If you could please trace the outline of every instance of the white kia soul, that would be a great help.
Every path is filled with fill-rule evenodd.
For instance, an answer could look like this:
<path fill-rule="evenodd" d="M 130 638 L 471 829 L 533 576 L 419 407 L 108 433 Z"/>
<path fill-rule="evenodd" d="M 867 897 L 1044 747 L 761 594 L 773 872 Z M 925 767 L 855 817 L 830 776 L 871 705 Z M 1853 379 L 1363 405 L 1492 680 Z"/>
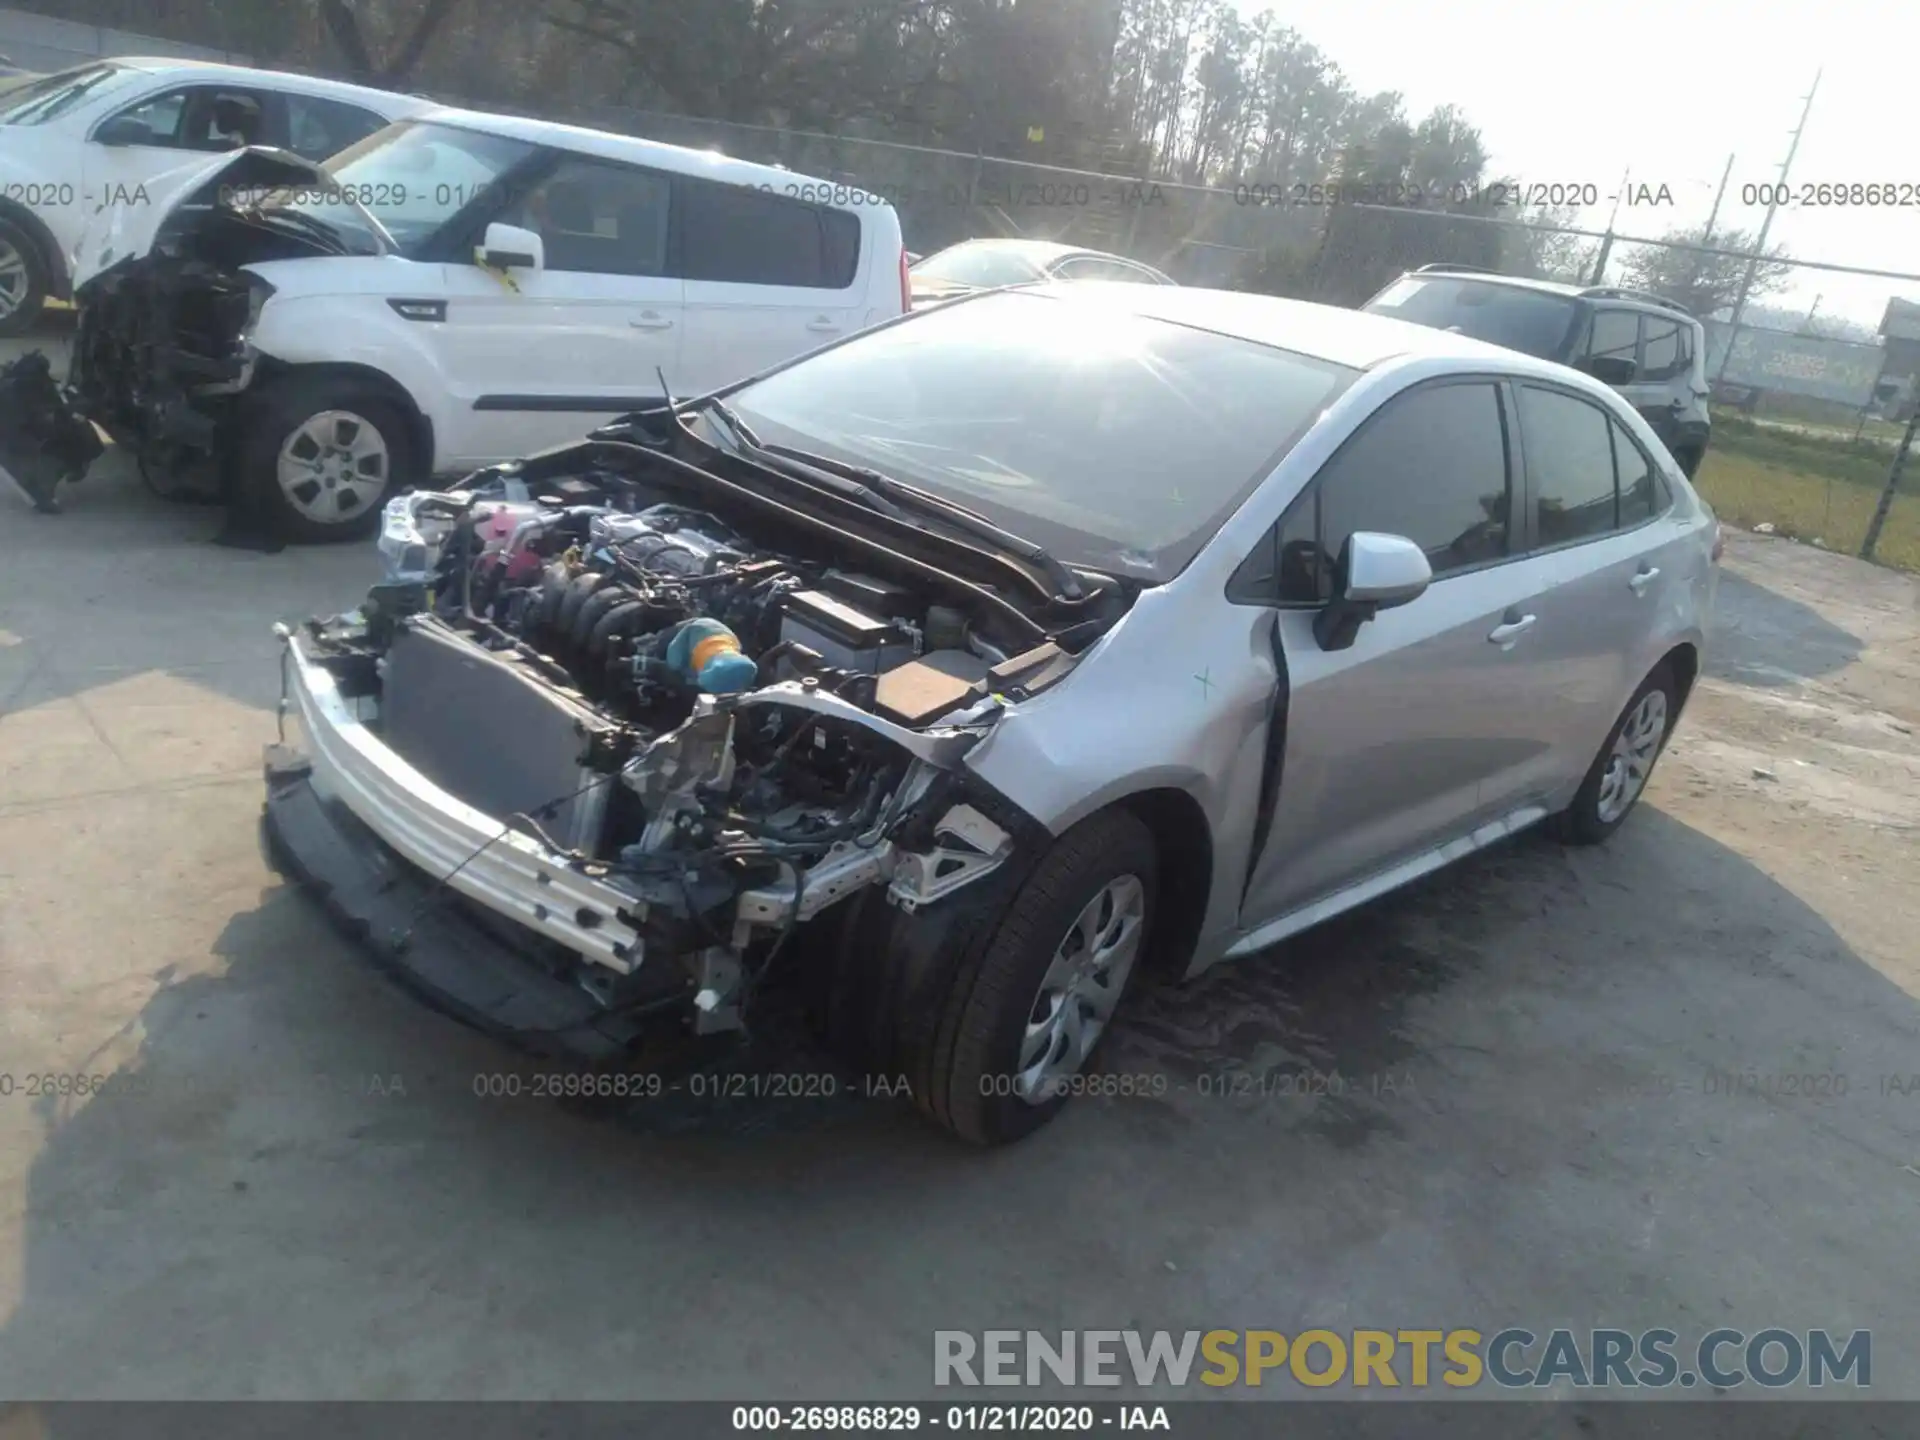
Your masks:
<path fill-rule="evenodd" d="M 147 183 L 152 204 L 102 212 L 74 259 L 80 317 L 69 384 L 79 409 L 149 467 L 175 474 L 199 466 L 284 539 L 307 542 L 370 533 L 388 495 L 436 474 L 459 473 L 575 439 L 619 414 L 717 388 L 905 311 L 908 297 L 900 223 L 890 206 L 856 188 L 705 152 L 540 121 L 437 108 L 383 129 L 319 167 L 278 149 L 241 150 Z"/>

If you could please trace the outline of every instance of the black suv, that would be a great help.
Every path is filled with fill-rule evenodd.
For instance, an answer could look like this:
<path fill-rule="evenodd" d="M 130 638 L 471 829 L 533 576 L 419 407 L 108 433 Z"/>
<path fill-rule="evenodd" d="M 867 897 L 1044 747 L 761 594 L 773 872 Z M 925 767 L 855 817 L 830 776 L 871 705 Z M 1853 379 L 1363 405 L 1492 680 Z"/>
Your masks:
<path fill-rule="evenodd" d="M 1431 264 L 1405 274 L 1360 308 L 1366 311 L 1463 334 L 1577 368 L 1620 390 L 1651 425 L 1689 478 L 1694 477 L 1710 438 L 1704 327 L 1682 307 L 1654 294 L 1615 287 L 1582 287 L 1508 276 L 1467 266 Z"/>

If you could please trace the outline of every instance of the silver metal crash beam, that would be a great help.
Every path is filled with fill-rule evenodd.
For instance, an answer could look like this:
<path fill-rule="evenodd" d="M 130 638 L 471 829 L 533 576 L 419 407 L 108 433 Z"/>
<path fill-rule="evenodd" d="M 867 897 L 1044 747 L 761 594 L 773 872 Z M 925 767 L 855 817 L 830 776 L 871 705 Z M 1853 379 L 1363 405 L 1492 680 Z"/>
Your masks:
<path fill-rule="evenodd" d="M 571 869 L 566 858 L 440 789 L 366 728 L 327 670 L 311 662 L 301 635 L 287 637 L 288 685 L 302 725 L 314 783 L 323 795 L 336 799 L 401 856 L 453 890 L 613 971 L 632 974 L 644 957 L 641 937 L 619 914 L 644 908 L 631 894 Z"/>

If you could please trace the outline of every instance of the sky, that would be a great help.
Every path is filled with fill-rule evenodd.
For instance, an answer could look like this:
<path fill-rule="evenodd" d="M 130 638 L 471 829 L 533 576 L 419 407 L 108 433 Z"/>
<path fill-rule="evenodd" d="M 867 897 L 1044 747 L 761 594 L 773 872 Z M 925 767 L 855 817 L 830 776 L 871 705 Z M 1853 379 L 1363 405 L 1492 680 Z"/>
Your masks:
<path fill-rule="evenodd" d="M 1632 185 L 1669 186 L 1672 207 L 1619 209 L 1618 231 L 1649 236 L 1706 220 L 1730 153 L 1735 159 L 1716 227 L 1758 228 L 1765 205 L 1743 202 L 1742 186 L 1774 183 L 1816 71 L 1824 69 L 1788 183 L 1857 182 L 1906 187 L 1906 207 L 1780 208 L 1768 237 L 1801 258 L 1920 274 L 1920 125 L 1913 102 L 1920 79 L 1920 7 L 1884 0 L 1621 0 L 1596 6 L 1468 0 L 1432 5 L 1399 0 L 1348 0 L 1310 7 L 1295 0 L 1234 0 L 1249 17 L 1267 9 L 1326 53 L 1361 91 L 1400 90 L 1412 118 L 1452 102 L 1478 127 L 1491 155 L 1488 176 L 1511 175 L 1527 184 L 1595 184 L 1603 202 L 1581 220 L 1600 230 L 1629 169 Z M 1920 284 L 1801 270 L 1766 304 L 1810 307 L 1877 326 L 1889 295 L 1920 299 Z"/>

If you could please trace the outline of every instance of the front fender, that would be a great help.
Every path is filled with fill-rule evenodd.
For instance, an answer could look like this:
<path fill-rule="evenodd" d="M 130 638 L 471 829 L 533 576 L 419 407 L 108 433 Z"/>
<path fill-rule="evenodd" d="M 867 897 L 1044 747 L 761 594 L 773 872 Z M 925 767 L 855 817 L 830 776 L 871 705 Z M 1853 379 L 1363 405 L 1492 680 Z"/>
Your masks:
<path fill-rule="evenodd" d="M 400 388 L 429 423 L 435 437 L 451 432 L 451 405 L 439 376 L 438 363 L 419 325 L 399 318 L 381 296 L 366 294 L 275 295 L 263 307 L 249 339 L 260 354 L 287 366 L 352 365 L 379 372 Z"/>
<path fill-rule="evenodd" d="M 1010 705 L 988 736 L 962 762 L 1057 836 L 1100 809 L 1147 791 L 1175 789 L 1193 798 L 1207 824 L 1214 861 L 1202 941 L 1235 925 L 1258 815 L 1267 738 L 1281 684 L 1272 646 L 1272 611 L 1204 602 L 1196 587 L 1176 585 L 1145 592 L 1125 619 L 1083 656 L 1072 673 L 1039 696 Z"/>

